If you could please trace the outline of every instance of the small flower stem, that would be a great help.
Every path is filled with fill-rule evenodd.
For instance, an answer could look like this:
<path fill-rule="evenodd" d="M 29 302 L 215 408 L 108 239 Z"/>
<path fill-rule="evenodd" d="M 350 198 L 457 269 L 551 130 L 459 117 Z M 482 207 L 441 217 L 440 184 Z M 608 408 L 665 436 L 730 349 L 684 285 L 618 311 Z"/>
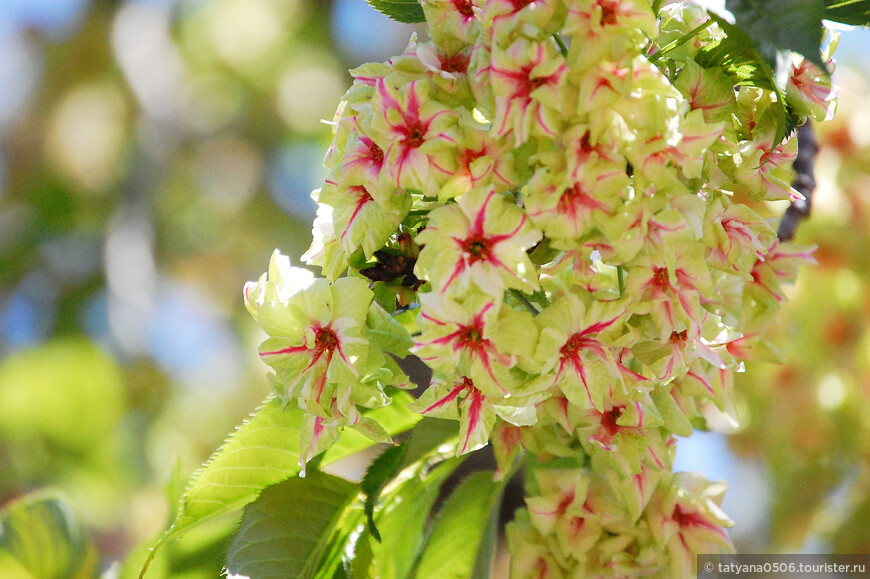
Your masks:
<path fill-rule="evenodd" d="M 619 294 L 620 298 L 624 297 L 625 287 L 625 282 L 624 277 L 625 273 L 624 266 L 620 265 L 617 268 L 617 277 Z"/>
<path fill-rule="evenodd" d="M 708 20 L 690 31 L 684 35 L 671 42 L 649 57 L 649 60 L 654 63 L 667 53 L 681 46 L 696 36 L 715 22 L 713 18 L 708 18 Z"/>
<path fill-rule="evenodd" d="M 559 50 L 563 57 L 567 57 L 568 53 L 568 48 L 558 33 L 553 33 L 553 37 L 559 49 Z"/>
<path fill-rule="evenodd" d="M 523 294 L 522 292 L 516 289 L 509 289 L 510 293 L 521 303 L 534 315 L 538 315 L 540 312 Z"/>

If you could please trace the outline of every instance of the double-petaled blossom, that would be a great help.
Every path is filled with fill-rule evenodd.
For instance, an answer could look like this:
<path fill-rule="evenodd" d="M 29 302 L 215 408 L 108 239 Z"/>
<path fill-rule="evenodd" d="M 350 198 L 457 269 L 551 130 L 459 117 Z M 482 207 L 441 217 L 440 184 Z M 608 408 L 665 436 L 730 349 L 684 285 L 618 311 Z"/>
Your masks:
<path fill-rule="evenodd" d="M 807 115 L 820 122 L 833 119 L 836 109 L 837 97 L 839 93 L 839 87 L 832 84 L 830 74 L 833 73 L 834 62 L 831 56 L 836 47 L 839 36 L 835 36 L 825 50 L 824 59 L 827 64 L 828 71 L 823 71 L 808 59 L 791 52 L 789 76 L 786 86 L 786 95 L 789 102 L 799 114 Z"/>
<path fill-rule="evenodd" d="M 669 555 L 671 577 L 687 577 L 695 575 L 696 553 L 732 553 L 734 548 L 725 528 L 730 527 L 734 524 L 720 508 L 726 487 L 725 483 L 708 481 L 696 473 L 681 473 L 674 474 L 672 485 L 662 487 L 647 511 L 646 517 L 655 540 Z"/>
<path fill-rule="evenodd" d="M 521 36 L 538 40 L 546 39 L 558 30 L 564 20 L 565 12 L 565 4 L 563 0 L 478 0 L 482 8 L 479 17 L 489 44 L 502 47 Z"/>
<path fill-rule="evenodd" d="M 390 200 L 390 204 L 378 203 L 365 185 L 353 185 L 342 187 L 328 180 L 317 195 L 317 203 L 332 206 L 332 222 L 334 229 L 333 233 L 343 251 L 349 255 L 361 248 L 366 258 L 370 258 L 375 251 L 379 250 L 398 229 L 402 221 L 407 214 L 411 204 L 410 196 L 401 194 L 394 195 Z"/>
<path fill-rule="evenodd" d="M 562 101 L 563 81 L 568 67 L 553 45 L 548 42 L 532 42 L 521 37 L 504 50 L 493 50 L 489 71 L 495 101 L 495 112 L 493 120 L 493 131 L 496 136 L 504 136 L 513 133 L 515 145 L 520 146 L 532 136 L 552 137 L 561 126 L 560 110 Z"/>
<path fill-rule="evenodd" d="M 710 123 L 727 120 L 735 101 L 733 84 L 726 72 L 719 68 L 703 68 L 693 60 L 689 59 L 674 81 L 674 85 L 686 98 L 692 110 L 697 110 L 701 111 L 705 120 Z"/>
<path fill-rule="evenodd" d="M 774 240 L 765 255 L 757 259 L 751 271 L 752 283 L 747 285 L 747 289 L 751 291 L 751 296 L 757 300 L 763 297 L 780 302 L 787 298 L 781 285 L 795 281 L 798 266 L 816 262 L 813 256 L 814 246 L 800 246 L 784 243 Z"/>
<path fill-rule="evenodd" d="M 455 374 L 451 377 L 436 377 L 418 400 L 411 405 L 412 409 L 430 417 L 458 420 L 460 424 L 460 442 L 457 448 L 457 455 L 466 454 L 487 445 L 497 417 L 515 426 L 530 426 L 536 422 L 535 404 L 543 397 L 539 394 L 504 397 L 500 395 L 490 396 L 479 390 L 470 376 Z"/>
<path fill-rule="evenodd" d="M 743 276 L 748 277 L 757 260 L 766 254 L 775 237 L 775 233 L 768 223 L 749 207 L 739 204 L 725 204 L 722 199 L 715 199 L 709 204 L 704 222 L 704 241 L 708 248 L 707 261 L 713 267 Z"/>
<path fill-rule="evenodd" d="M 384 153 L 383 167 L 397 187 L 416 189 L 433 196 L 437 195 L 439 187 L 454 170 L 453 148 L 457 139 L 456 132 L 457 112 L 429 98 L 429 85 L 421 80 L 395 87 L 388 78 L 379 78 L 375 85 L 375 94 L 371 102 L 372 114 L 360 119 L 361 126 Z"/>
<path fill-rule="evenodd" d="M 451 104 L 458 108 L 473 102 L 473 98 L 468 80 L 468 75 L 471 59 L 471 48 L 465 47 L 452 49 L 439 46 L 432 42 L 417 44 L 416 55 L 419 60 L 429 71 L 432 84 L 439 89 L 439 99 L 446 104 Z"/>
<path fill-rule="evenodd" d="M 649 394 L 635 387 L 629 394 L 622 390 L 615 390 L 610 398 L 604 402 L 602 409 L 593 408 L 582 410 L 569 408 L 569 414 L 573 414 L 572 422 L 576 425 L 576 434 L 585 451 L 590 455 L 594 469 L 599 472 L 605 472 L 612 469 L 623 477 L 638 475 L 644 463 L 651 469 L 662 470 L 670 468 L 668 449 L 668 435 L 660 431 L 663 421 Z"/>
<path fill-rule="evenodd" d="M 623 167 L 599 159 L 589 170 L 579 171 L 577 178 L 571 178 L 563 171 L 554 172 L 547 168 L 538 169 L 526 188 L 526 210 L 531 220 L 548 238 L 563 240 L 583 240 L 598 229 L 599 224 L 612 216 L 621 202 L 620 194 L 627 188 L 629 180 Z"/>
<path fill-rule="evenodd" d="M 660 341 L 665 341 L 675 332 L 687 330 L 690 337 L 698 336 L 703 318 L 702 298 L 712 295 L 709 272 L 704 260 L 703 249 L 695 244 L 682 242 L 655 252 L 642 252 L 627 268 L 626 293 L 636 297 L 637 313 L 648 314 L 653 319 Z"/>
<path fill-rule="evenodd" d="M 511 375 L 511 368 L 517 364 L 517 355 L 529 357 L 537 341 L 531 316 L 528 312 L 519 312 L 485 294 L 473 292 L 460 303 L 436 293 L 421 294 L 419 298 L 421 303 L 419 322 L 422 332 L 417 341 L 415 353 L 433 369 L 448 375 L 458 371 L 472 377 L 477 388 L 488 395 L 504 396 L 509 394 L 515 382 Z M 522 336 L 516 335 L 516 331 L 523 331 Z"/>
<path fill-rule="evenodd" d="M 417 236 L 417 240 L 423 247 L 415 267 L 415 275 L 431 282 L 434 290 L 445 295 L 456 296 L 467 292 L 472 285 L 491 296 L 500 298 L 505 288 L 533 291 L 539 288 L 536 270 L 525 251 L 540 241 L 541 233 L 532 226 L 524 210 L 493 189 L 476 189 L 463 194 L 458 203 L 446 205 L 430 212 L 428 226 Z"/>
<path fill-rule="evenodd" d="M 581 408 L 604 408 L 614 389 L 621 388 L 623 375 L 629 371 L 620 364 L 617 353 L 633 339 L 631 331 L 625 324 L 627 313 L 624 303 L 593 301 L 588 307 L 577 295 L 567 294 L 550 306 L 535 319 L 539 327 L 540 335 L 535 357 L 542 367 L 543 374 L 552 375 L 551 384 L 563 392 L 571 403 Z"/>
<path fill-rule="evenodd" d="M 549 536 L 553 535 L 561 551 L 581 556 L 593 546 L 601 537 L 603 530 L 601 518 L 607 517 L 609 513 L 597 511 L 588 499 L 591 477 L 580 475 L 574 470 L 555 470 L 550 472 L 538 470 L 535 477 L 538 489 L 537 495 L 528 497 L 526 503 L 531 523 L 542 536 Z"/>
<path fill-rule="evenodd" d="M 469 116 L 463 116 L 460 122 L 462 137 L 455 150 L 456 168 L 454 173 L 441 188 L 438 195 L 440 200 L 445 201 L 459 196 L 472 189 L 478 188 L 487 189 L 491 187 L 500 192 L 509 189 L 517 180 L 513 165 L 512 149 L 501 139 L 493 138 L 484 125 Z"/>
<path fill-rule="evenodd" d="M 627 55 L 636 54 L 647 40 L 657 36 L 656 18 L 646 0 L 582 0 L 570 3 L 564 30 L 572 39 L 569 56 L 573 66 L 581 70 L 594 63 L 604 61 L 615 61 Z"/>
<path fill-rule="evenodd" d="M 402 373 L 370 340 L 369 326 L 375 327 L 379 336 L 390 336 L 390 344 L 404 344 L 404 350 L 390 346 L 383 349 L 402 356 L 411 344 L 406 331 L 398 324 L 391 321 L 373 301 L 373 295 L 361 278 L 344 278 L 331 283 L 324 279 L 315 279 L 307 270 L 291 267 L 287 258 L 276 251 L 271 261 L 269 271 L 256 282 L 247 283 L 244 293 L 247 307 L 260 326 L 269 336 L 260 346 L 260 357 L 276 371 L 272 386 L 285 405 L 293 401 L 309 415 L 302 432 L 302 463 L 325 448 L 335 437 L 339 428 L 349 426 L 382 440 L 388 439 L 385 432 L 359 413 L 357 406 L 378 407 L 390 403 L 382 387 L 402 384 Z"/>
<path fill-rule="evenodd" d="M 422 0 L 421 2 L 431 36 L 439 43 L 457 42 L 472 45 L 480 32 L 480 24 L 476 15 L 478 1 L 472 0 Z"/>
<path fill-rule="evenodd" d="M 797 140 L 792 140 L 779 144 L 775 144 L 775 131 L 772 127 L 764 131 L 760 131 L 754 139 L 742 141 L 738 147 L 740 162 L 735 171 L 735 178 L 740 185 L 746 188 L 751 195 L 758 199 L 771 200 L 803 200 L 803 196 L 789 184 L 792 177 L 791 164 L 797 156 Z"/>

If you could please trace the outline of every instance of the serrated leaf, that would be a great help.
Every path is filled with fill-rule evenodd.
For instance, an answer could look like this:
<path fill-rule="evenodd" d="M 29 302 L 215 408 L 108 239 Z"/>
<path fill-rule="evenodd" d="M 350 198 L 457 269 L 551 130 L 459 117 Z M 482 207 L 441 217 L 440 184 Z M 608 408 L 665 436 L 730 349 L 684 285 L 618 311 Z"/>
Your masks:
<path fill-rule="evenodd" d="M 416 578 L 421 579 L 460 579 L 489 577 L 490 539 L 487 535 L 487 530 L 492 530 L 491 521 L 497 514 L 505 484 L 504 480 L 493 482 L 493 472 L 475 472 L 464 480 L 448 499 L 436 521 L 416 570 Z"/>
<path fill-rule="evenodd" d="M 821 58 L 820 46 L 822 39 L 822 20 L 825 16 L 825 0 L 726 0 L 726 7 L 734 16 L 737 26 L 743 30 L 752 38 L 771 67 L 775 68 L 778 52 L 785 50 L 790 50 L 802 55 L 825 70 L 825 65 Z"/>
<path fill-rule="evenodd" d="M 282 410 L 280 400 L 271 396 L 265 402 L 224 444 L 192 479 L 182 499 L 175 522 L 159 541 L 154 550 L 168 540 L 209 519 L 241 508 L 255 499 L 262 489 L 298 474 L 300 433 L 303 414 L 299 408 L 292 407 Z M 402 392 L 393 394 L 393 403 L 365 414 L 382 425 L 390 435 L 410 429 L 421 417 L 407 408 L 410 396 Z M 373 445 L 373 441 L 355 430 L 345 429 L 336 444 L 324 453 L 321 464 L 329 464 Z M 150 559 L 144 565 L 142 575 L 147 569 Z"/>
<path fill-rule="evenodd" d="M 292 577 L 297 578 L 314 578 L 320 568 L 335 568 L 336 561 L 324 561 L 322 556 L 330 551 L 327 547 L 336 525 L 348 504 L 357 494 L 358 486 L 343 479 L 317 471 L 312 471 L 304 478 L 293 478 L 263 490 L 258 499 L 246 507 L 239 530 L 228 550 L 226 567 L 229 573 L 263 579 Z"/>
<path fill-rule="evenodd" d="M 416 23 L 425 21 L 424 13 L 421 5 L 418 0 L 367 0 L 370 5 L 377 10 L 394 20 L 405 23 Z"/>
<path fill-rule="evenodd" d="M 380 543 L 381 538 L 374 520 L 374 511 L 384 487 L 407 467 L 430 454 L 440 446 L 451 439 L 457 439 L 455 423 L 447 420 L 425 418 L 415 426 L 408 438 L 399 445 L 387 449 L 372 462 L 361 482 L 361 489 L 365 497 L 364 510 L 370 533 Z"/>
<path fill-rule="evenodd" d="M 381 538 L 374 521 L 374 510 L 382 489 L 400 471 L 408 446 L 404 444 L 388 448 L 372 461 L 361 482 L 361 489 L 365 496 L 364 510 L 369 530 L 374 538 L 380 543 Z"/>
<path fill-rule="evenodd" d="M 870 26 L 870 0 L 826 0 L 825 5 L 824 18 L 828 20 L 850 25 L 859 26 Z"/>
<path fill-rule="evenodd" d="M 76 522 L 69 508 L 62 499 L 48 492 L 38 492 L 17 499 L 8 504 L 0 514 L 0 577 L 30 577 L 42 579 L 69 579 L 93 577 L 96 573 L 96 556 L 91 544 Z"/>
<path fill-rule="evenodd" d="M 740 86 L 751 86 L 773 91 L 778 97 L 773 105 L 777 118 L 777 130 L 775 140 L 778 143 L 794 130 L 799 120 L 787 109 L 785 96 L 776 83 L 774 70 L 759 51 L 754 40 L 738 26 L 732 25 L 716 16 L 711 16 L 724 31 L 726 36 L 711 43 L 700 50 L 696 56 L 696 63 L 705 68 L 719 67 L 726 72 L 734 84 Z"/>
<path fill-rule="evenodd" d="M 463 461 L 465 457 L 452 457 L 431 469 L 422 461 L 403 473 L 400 483 L 390 488 L 382 498 L 381 505 L 374 517 L 381 534 L 381 542 L 375 542 L 369 532 L 362 534 L 356 553 L 363 557 L 359 562 L 355 560 L 354 577 L 368 577 L 373 576 L 385 579 L 404 579 L 408 577 L 425 543 L 425 537 L 432 510 L 439 496 L 441 486 Z"/>

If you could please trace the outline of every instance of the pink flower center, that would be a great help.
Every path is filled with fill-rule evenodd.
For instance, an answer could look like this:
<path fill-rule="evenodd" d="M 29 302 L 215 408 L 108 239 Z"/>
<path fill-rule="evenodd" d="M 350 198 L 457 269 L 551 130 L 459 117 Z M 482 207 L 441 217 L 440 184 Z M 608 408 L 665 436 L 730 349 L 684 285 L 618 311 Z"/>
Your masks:
<path fill-rule="evenodd" d="M 534 1 L 532 0 L 510 0 L 510 1 L 514 8 L 514 12 L 518 12 Z"/>
<path fill-rule="evenodd" d="M 402 140 L 408 147 L 417 149 L 425 142 L 424 136 L 427 129 L 421 121 L 414 121 L 406 126 Z"/>
<path fill-rule="evenodd" d="M 597 208 L 602 209 L 602 204 L 598 202 L 584 191 L 580 183 L 575 183 L 572 187 L 566 188 L 563 192 L 557 204 L 557 212 L 560 214 L 575 214 L 578 209 L 584 208 L 595 209 Z"/>
<path fill-rule="evenodd" d="M 670 287 L 670 282 L 667 268 L 662 267 L 654 269 L 651 281 L 652 286 L 661 291 L 665 291 Z"/>
<path fill-rule="evenodd" d="M 443 71 L 451 73 L 456 73 L 465 74 L 467 71 L 470 59 L 465 54 L 460 53 L 451 56 L 447 55 L 439 55 L 439 60 Z"/>
<path fill-rule="evenodd" d="M 325 351 L 329 356 L 338 347 L 339 341 L 335 333 L 328 327 L 322 327 L 317 330 L 315 339 L 314 350 L 317 357 Z"/>
<path fill-rule="evenodd" d="M 680 332 L 672 332 L 670 339 L 670 343 L 675 344 L 684 344 L 687 339 L 687 330 L 684 330 Z"/>
<path fill-rule="evenodd" d="M 579 332 L 572 335 L 560 349 L 560 354 L 563 359 L 569 359 L 573 360 L 577 359 L 579 351 L 592 345 L 594 341 L 584 336 Z"/>
<path fill-rule="evenodd" d="M 382 165 L 384 157 L 383 151 L 378 145 L 371 141 L 368 146 L 368 155 L 370 160 L 373 165 L 379 167 Z"/>
<path fill-rule="evenodd" d="M 453 3 L 456 10 L 458 12 L 463 16 L 467 18 L 474 18 L 474 13 L 472 7 L 472 0 L 453 0 Z"/>
<path fill-rule="evenodd" d="M 623 413 L 625 408 L 624 406 L 613 407 L 610 411 L 605 412 L 601 414 L 601 429 L 611 437 L 618 433 L 622 427 L 616 423 L 618 419 Z"/>
<path fill-rule="evenodd" d="M 553 79 L 550 77 L 538 77 L 532 78 L 528 76 L 531 72 L 531 69 L 522 71 L 527 75 L 527 79 L 523 96 L 528 96 L 532 92 L 541 86 L 548 83 Z"/>
<path fill-rule="evenodd" d="M 492 256 L 492 241 L 481 235 L 475 235 L 465 240 L 462 245 L 462 249 L 469 257 L 470 265 L 480 261 L 484 261 L 489 260 Z"/>
<path fill-rule="evenodd" d="M 618 9 L 619 3 L 615 0 L 599 0 L 598 3 L 602 10 L 601 23 L 604 26 L 613 25 L 617 24 L 619 11 Z"/>
<path fill-rule="evenodd" d="M 464 332 L 460 335 L 458 340 L 461 345 L 465 347 L 469 347 L 473 348 L 482 342 L 482 328 L 476 325 L 464 328 Z"/>

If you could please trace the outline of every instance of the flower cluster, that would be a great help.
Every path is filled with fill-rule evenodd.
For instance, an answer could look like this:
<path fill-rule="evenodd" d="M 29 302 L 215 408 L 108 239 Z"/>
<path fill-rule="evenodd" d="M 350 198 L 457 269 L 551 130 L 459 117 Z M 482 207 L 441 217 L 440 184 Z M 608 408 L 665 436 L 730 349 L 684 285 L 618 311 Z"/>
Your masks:
<path fill-rule="evenodd" d="M 696 552 L 729 551 L 728 518 L 718 509 L 725 487 L 672 469 L 676 440 L 713 415 L 734 418 L 731 375 L 762 341 L 798 265 L 811 260 L 809 249 L 780 244 L 770 224 L 752 209 L 751 202 L 800 197 L 788 184 L 795 143 L 777 142 L 776 93 L 760 88 L 735 85 L 723 67 L 698 62 L 702 49 L 724 35 L 701 8 L 672 4 L 657 16 L 645 0 L 421 0 L 432 40 L 412 43 L 390 62 L 361 65 L 335 116 L 326 184 L 312 195 L 319 205 L 312 247 L 304 257 L 330 280 L 295 279 L 294 268 L 277 256 L 268 277 L 245 289 L 249 307 L 270 337 L 260 354 L 276 371 L 275 387 L 286 402 L 295 401 L 311 419 L 303 435 L 308 458 L 324 449 L 342 427 L 352 426 L 385 436 L 360 410 L 389 403 L 386 388 L 400 386 L 404 378 L 388 355 L 414 352 L 434 370 L 433 382 L 413 407 L 425 415 L 458 420 L 461 455 L 492 443 L 503 470 L 523 451 L 531 467 L 526 510 L 509 528 L 515 577 L 690 576 Z M 832 114 L 835 91 L 813 64 L 796 58 L 787 90 L 801 113 L 823 120 Z M 402 309 L 416 312 L 414 338 L 386 313 Z M 692 30 L 690 42 L 672 43 Z"/>

